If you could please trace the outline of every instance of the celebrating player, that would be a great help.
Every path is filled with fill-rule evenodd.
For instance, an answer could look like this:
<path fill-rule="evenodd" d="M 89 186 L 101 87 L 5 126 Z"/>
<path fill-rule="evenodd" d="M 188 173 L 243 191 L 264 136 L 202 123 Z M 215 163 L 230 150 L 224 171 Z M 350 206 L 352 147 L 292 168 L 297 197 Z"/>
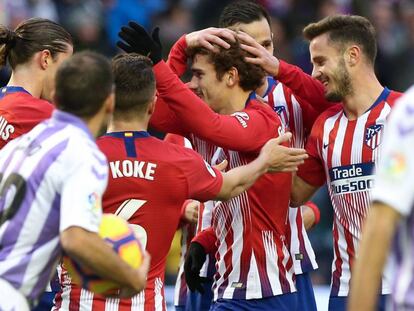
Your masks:
<path fill-rule="evenodd" d="M 300 94 L 310 101 L 342 101 L 329 109 L 318 118 L 313 127 L 306 148 L 311 156 L 301 168 L 294 183 L 292 201 L 298 205 L 305 201 L 322 185 L 327 181 L 334 212 L 333 236 L 334 240 L 334 261 L 332 267 L 332 279 L 329 310 L 345 310 L 352 265 L 360 237 L 361 226 L 369 206 L 371 188 L 373 184 L 372 170 L 379 156 L 382 137 L 386 119 L 396 99 L 400 94 L 383 87 L 376 78 L 374 71 L 374 65 L 376 53 L 376 41 L 373 27 L 367 19 L 359 16 L 350 16 L 338 15 L 325 18 L 319 22 L 308 25 L 304 30 L 305 37 L 310 40 L 310 49 L 313 71 L 312 76 L 323 83 L 323 88 L 311 78 L 297 71 L 288 85 L 296 94 Z M 257 57 L 247 60 L 259 64 L 269 72 L 276 74 L 280 67 L 278 63 L 253 42 L 249 42 L 245 48 Z M 382 289 L 382 294 L 391 293 L 388 281 L 384 277 Z M 309 92 L 310 89 L 320 89 L 319 93 L 324 96 L 313 96 L 319 92 Z M 382 309 L 386 297 L 380 296 Z M 239 39 L 248 41 L 242 33 Z"/>
<path fill-rule="evenodd" d="M 250 162 L 268 139 L 284 131 L 278 117 L 269 107 L 254 99 L 249 99 L 249 94 L 261 84 L 264 74 L 262 70 L 245 62 L 242 58 L 247 55 L 240 48 L 237 42 L 230 43 L 231 47 L 214 52 L 201 48 L 194 48 L 190 53 L 193 62 L 192 69 L 197 78 L 199 95 L 207 102 L 208 107 L 203 101 L 187 88 L 161 59 L 161 47 L 156 30 L 151 38 L 141 26 L 132 22 L 127 27 L 123 27 L 120 36 L 126 43 L 120 41 L 119 46 L 128 52 L 137 52 L 150 56 L 153 61 L 159 95 L 158 105 L 166 106 L 175 112 L 160 121 L 165 125 L 170 122 L 170 129 L 166 126 L 165 130 L 190 137 L 196 150 L 204 153 L 203 158 L 209 162 L 217 146 L 223 148 L 219 156 L 219 162 L 223 159 L 227 159 L 231 168 Z M 249 308 L 250 304 L 258 304 L 263 308 L 290 308 L 296 306 L 296 295 L 293 280 L 293 264 L 288 251 L 285 234 L 289 197 L 289 193 L 274 195 L 277 189 L 289 189 L 291 185 L 291 174 L 265 174 L 247 191 L 228 202 L 221 202 L 214 208 L 213 223 L 220 245 L 216 256 L 218 260 L 215 286 L 215 309 L 226 308 L 228 304 L 235 308 L 240 303 Z M 300 150 L 287 148 L 288 153 L 296 154 Z"/>
<path fill-rule="evenodd" d="M 103 56 L 88 52 L 78 54 L 62 64 L 56 75 L 56 92 L 54 98 L 58 110 L 54 112 L 53 117 L 41 123 L 28 133 L 8 144 L 0 153 L 1 184 L 0 219 L 0 310 L 29 310 L 29 304 L 34 305 L 48 282 L 62 249 L 69 255 L 101 276 L 118 283 L 128 290 L 122 293 L 129 297 L 143 289 L 150 261 L 145 255 L 143 265 L 137 270 L 133 269 L 116 255 L 113 251 L 97 234 L 101 213 L 101 198 L 107 183 L 107 162 L 105 156 L 98 149 L 93 138 L 108 118 L 113 109 L 113 80 L 109 62 Z"/>
<path fill-rule="evenodd" d="M 251 96 L 253 97 L 257 95 L 263 98 L 279 116 L 283 124 L 293 135 L 291 145 L 299 148 L 304 146 L 308 134 L 317 116 L 331 104 L 316 102 L 313 107 L 307 102 L 299 97 L 295 97 L 290 89 L 281 83 L 277 82 L 274 77 L 269 76 L 264 78 L 261 84 Z M 317 207 L 315 212 L 305 204 L 302 208 L 289 208 L 289 223 L 290 251 L 293 258 L 299 300 L 298 306 L 299 310 L 316 310 L 316 304 L 308 272 L 317 268 L 315 256 L 306 232 L 302 216 L 302 210 L 305 214 L 305 219 L 309 222 L 307 226 L 312 226 L 317 218 Z M 251 1 L 235 1 L 227 6 L 221 14 L 219 22 L 220 26 L 236 31 L 241 31 L 250 35 L 271 54 L 273 54 L 273 42 L 270 21 L 270 17 L 264 8 L 255 2 Z M 228 43 L 222 39 L 232 39 L 235 34 L 225 29 L 209 28 L 182 36 L 173 47 L 169 55 L 168 65 L 181 74 L 187 63 L 186 49 L 190 47 L 201 46 L 215 51 L 215 44 L 219 44 L 224 48 L 228 48 Z M 298 67 L 283 63 L 284 71 L 296 71 Z M 198 84 L 191 82 L 187 85 L 196 92 Z M 203 219 L 202 224 L 211 223 L 208 219 Z M 207 268 L 203 267 L 201 274 L 206 277 L 205 272 Z M 205 288 L 205 298 L 209 300 L 208 292 Z M 193 252 L 200 248 L 192 248 Z M 206 305 L 204 301 L 200 304 Z M 197 80 L 193 76 L 193 81 Z M 314 207 L 312 203 L 308 205 Z"/>
<path fill-rule="evenodd" d="M 54 76 L 59 65 L 73 53 L 72 39 L 69 33 L 61 26 L 47 19 L 31 18 L 18 25 L 14 31 L 0 25 L 0 66 L 5 65 L 7 60 L 12 69 L 12 74 L 7 86 L 0 89 L 0 148 L 13 139 L 29 131 L 40 122 L 50 117 L 54 108 L 50 102 L 54 85 Z"/>
<path fill-rule="evenodd" d="M 126 219 L 133 225 L 147 250 L 153 256 L 145 291 L 129 300 L 103 297 L 89 293 L 74 286 L 69 291 L 64 284 L 62 293 L 57 299 L 58 308 L 66 309 L 69 305 L 78 305 L 82 308 L 99 308 L 104 305 L 113 310 L 125 308 L 129 310 L 145 309 L 154 310 L 165 310 L 164 285 L 164 273 L 166 257 L 181 215 L 181 204 L 187 198 L 193 198 L 202 201 L 213 199 L 226 200 L 239 195 L 272 166 L 279 164 L 281 157 L 280 150 L 286 150 L 277 144 L 289 138 L 288 134 L 272 140 L 264 146 L 258 158 L 245 165 L 223 173 L 211 167 L 195 151 L 151 137 L 146 131 L 149 120 L 155 107 L 155 80 L 150 59 L 142 56 L 123 54 L 113 60 L 116 89 L 116 107 L 106 135 L 98 139 L 98 144 L 109 160 L 110 174 L 109 184 L 103 199 L 104 211 L 114 213 Z"/>

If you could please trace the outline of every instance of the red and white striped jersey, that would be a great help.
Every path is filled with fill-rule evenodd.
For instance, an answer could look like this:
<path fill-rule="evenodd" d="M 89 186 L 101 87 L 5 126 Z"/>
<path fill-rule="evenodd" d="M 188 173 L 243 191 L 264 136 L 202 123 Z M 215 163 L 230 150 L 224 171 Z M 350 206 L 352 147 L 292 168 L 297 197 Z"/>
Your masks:
<path fill-rule="evenodd" d="M 103 210 L 120 216 L 129 222 L 140 239 L 144 248 L 151 254 L 151 263 L 144 292 L 131 299 L 106 299 L 97 295 L 81 296 L 86 292 L 74 287 L 64 283 L 66 279 L 61 277 L 63 284 L 63 291 L 56 299 L 62 305 L 66 303 L 92 305 L 95 310 L 166 310 L 164 295 L 164 274 L 166 258 L 181 217 L 182 203 L 189 198 L 204 201 L 215 197 L 220 191 L 222 184 L 222 174 L 215 169 L 210 167 L 195 151 L 151 137 L 147 132 L 114 132 L 98 138 L 97 143 L 103 153 L 107 156 L 111 173 L 109 177 L 108 187 L 103 197 Z M 69 311 L 80 310 L 74 307 Z M 68 290 L 69 294 L 64 296 Z M 69 298 L 70 302 L 65 301 Z"/>
<path fill-rule="evenodd" d="M 348 296 L 351 271 L 353 262 L 360 238 L 362 224 L 365 218 L 370 204 L 373 181 L 373 170 L 380 155 L 380 146 L 387 118 L 395 101 L 401 94 L 384 88 L 382 93 L 369 110 L 354 120 L 348 120 L 340 104 L 336 105 L 329 109 L 318 118 L 314 125 L 306 147 L 310 157 L 299 169 L 298 176 L 314 186 L 322 186 L 326 180 L 334 212 L 333 233 L 334 251 L 334 261 L 332 265 L 332 273 L 331 296 Z M 382 294 L 390 294 L 390 284 L 385 277 L 382 284 Z"/>
<path fill-rule="evenodd" d="M 297 100 L 290 89 L 277 81 L 272 77 L 267 77 L 268 88 L 263 98 L 268 104 L 279 116 L 287 131 L 292 132 L 292 137 L 291 146 L 298 148 L 304 148 L 307 136 L 310 131 L 310 129 L 319 113 L 312 108 L 307 102 L 301 99 Z M 301 274 L 305 272 L 312 271 L 318 268 L 315 255 L 302 220 L 302 214 L 299 208 L 290 207 L 289 210 L 289 224 L 287 237 L 289 237 L 290 251 L 294 264 L 294 270 L 296 275 Z"/>
<path fill-rule="evenodd" d="M 239 196 L 229 201 L 217 204 L 213 213 L 213 224 L 218 240 L 218 251 L 216 255 L 218 271 L 215 288 L 215 298 L 251 299 L 268 297 L 296 291 L 293 280 L 293 265 L 288 249 L 286 236 L 287 216 L 291 183 L 291 174 L 266 174 L 259 178 L 251 188 Z M 249 163 L 256 157 L 261 148 L 267 140 L 278 135 L 282 128 L 279 118 L 265 105 L 255 100 L 249 100 L 246 104 L 246 108 L 231 115 L 222 115 L 214 113 L 204 102 L 188 89 L 183 86 L 176 76 L 171 74 L 171 69 L 162 61 L 153 67 L 156 77 L 159 94 L 156 110 L 167 106 L 173 113 L 160 120 L 165 124 L 179 115 L 178 120 L 165 130 L 190 137 L 194 134 L 198 139 L 192 143 L 194 149 L 205 157 L 199 146 L 200 140 L 205 141 L 200 146 L 206 150 L 215 150 L 216 146 L 221 146 L 229 162 L 228 169 Z M 276 191 L 280 192 L 279 196 L 274 195 Z"/>

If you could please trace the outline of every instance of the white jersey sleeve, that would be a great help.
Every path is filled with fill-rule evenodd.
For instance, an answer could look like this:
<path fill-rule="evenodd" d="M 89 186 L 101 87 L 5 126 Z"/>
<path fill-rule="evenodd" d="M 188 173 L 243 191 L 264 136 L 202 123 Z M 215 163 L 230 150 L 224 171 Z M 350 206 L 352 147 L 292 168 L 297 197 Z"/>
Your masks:
<path fill-rule="evenodd" d="M 108 168 L 106 158 L 99 150 L 90 145 L 86 150 L 82 150 L 82 153 L 68 153 L 67 156 L 78 160 L 72 161 L 73 165 L 64 172 L 62 177 L 64 181 L 61 196 L 60 232 L 72 226 L 77 226 L 92 232 L 98 231 L 102 213 L 102 195 L 107 187 Z M 74 150 L 72 147 L 67 149 Z"/>
<path fill-rule="evenodd" d="M 414 159 L 413 155 L 414 139 L 414 88 L 412 87 L 405 95 L 400 98 L 390 116 L 387 130 L 385 134 L 381 158 L 378 164 L 374 190 L 373 191 L 373 200 L 380 201 L 390 206 L 406 217 L 412 210 L 414 198 L 414 189 L 412 179 L 414 175 Z"/>

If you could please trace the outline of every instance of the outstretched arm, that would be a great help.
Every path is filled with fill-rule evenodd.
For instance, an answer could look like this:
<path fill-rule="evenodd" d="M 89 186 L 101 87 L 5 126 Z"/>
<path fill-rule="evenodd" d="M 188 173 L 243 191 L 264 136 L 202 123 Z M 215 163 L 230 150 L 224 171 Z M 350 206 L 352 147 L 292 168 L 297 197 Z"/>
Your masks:
<path fill-rule="evenodd" d="M 324 111 L 333 104 L 328 102 L 325 98 L 323 85 L 319 81 L 302 71 L 299 67 L 289 64 L 278 59 L 270 53 L 262 46 L 246 33 L 240 32 L 237 35 L 238 39 L 242 42 L 241 47 L 254 56 L 245 58 L 246 61 L 260 66 L 270 75 L 274 77 L 291 89 L 295 96 L 308 102 L 319 112 Z"/>
<path fill-rule="evenodd" d="M 216 198 L 219 200 L 227 200 L 240 194 L 249 188 L 261 176 L 269 170 L 287 172 L 296 171 L 298 165 L 302 164 L 307 155 L 303 153 L 295 155 L 289 155 L 288 153 L 291 149 L 281 146 L 282 143 L 288 141 L 291 136 L 291 132 L 277 138 L 269 140 L 262 149 L 258 157 L 253 161 L 246 165 L 237 167 L 223 174 L 223 183 L 220 191 Z"/>

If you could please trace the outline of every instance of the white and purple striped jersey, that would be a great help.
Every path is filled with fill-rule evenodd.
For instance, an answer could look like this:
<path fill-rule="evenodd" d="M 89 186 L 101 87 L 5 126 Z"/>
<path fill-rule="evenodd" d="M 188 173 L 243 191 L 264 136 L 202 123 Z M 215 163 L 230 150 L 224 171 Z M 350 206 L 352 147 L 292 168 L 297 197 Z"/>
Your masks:
<path fill-rule="evenodd" d="M 0 170 L 1 176 L 0 193 L 0 277 L 22 293 L 28 300 L 35 301 L 47 286 L 62 251 L 60 243 L 59 234 L 70 227 L 77 226 L 97 233 L 102 212 L 101 207 L 101 198 L 107 184 L 108 171 L 106 157 L 99 151 L 89 130 L 83 121 L 72 115 L 56 110 L 52 117 L 36 126 L 33 130 L 9 143 L 0 153 Z"/>
<path fill-rule="evenodd" d="M 387 118 L 395 101 L 401 94 L 384 88 L 380 96 L 366 112 L 354 120 L 349 120 L 345 115 L 342 105 L 338 104 L 329 109 L 318 118 L 313 127 L 306 146 L 309 157 L 299 169 L 298 176 L 310 184 L 316 186 L 320 186 L 327 182 L 330 197 L 334 211 L 333 230 L 334 258 L 332 269 L 331 296 L 347 296 L 349 291 L 349 285 L 352 267 L 361 234 L 361 227 L 369 207 L 371 198 L 371 192 L 374 182 L 373 169 L 380 156 L 380 147 Z M 383 277 L 382 294 L 389 294 L 391 290 L 388 277 Z"/>
<path fill-rule="evenodd" d="M 414 167 L 414 161 L 412 156 L 412 152 L 414 147 L 414 88 L 412 87 L 397 103 L 389 119 L 382 149 L 382 155 L 377 167 L 377 173 L 375 179 L 375 184 L 372 194 L 373 200 L 379 201 L 388 205 L 400 213 L 403 217 L 398 229 L 394 245 L 393 256 L 397 265 L 395 274 L 393 278 L 392 297 L 395 310 L 410 310 L 414 308 L 413 294 L 414 290 L 414 262 L 413 258 L 414 250 L 414 237 L 413 233 L 414 225 L 414 189 L 413 185 Z"/>
<path fill-rule="evenodd" d="M 302 107 L 305 104 L 299 102 L 288 88 L 282 84 L 277 82 L 273 77 L 267 77 L 268 88 L 263 98 L 279 116 L 286 129 L 292 133 L 292 147 L 299 148 L 304 148 L 306 140 L 306 136 L 307 130 L 305 125 L 306 121 L 313 124 L 313 120 L 310 120 L 316 113 L 312 113 L 305 116 Z M 294 270 L 296 275 L 315 270 L 318 268 L 315 255 L 302 220 L 302 214 L 299 208 L 289 208 L 289 223 L 290 251 L 294 265 Z M 303 120 L 306 118 L 309 120 Z"/>

